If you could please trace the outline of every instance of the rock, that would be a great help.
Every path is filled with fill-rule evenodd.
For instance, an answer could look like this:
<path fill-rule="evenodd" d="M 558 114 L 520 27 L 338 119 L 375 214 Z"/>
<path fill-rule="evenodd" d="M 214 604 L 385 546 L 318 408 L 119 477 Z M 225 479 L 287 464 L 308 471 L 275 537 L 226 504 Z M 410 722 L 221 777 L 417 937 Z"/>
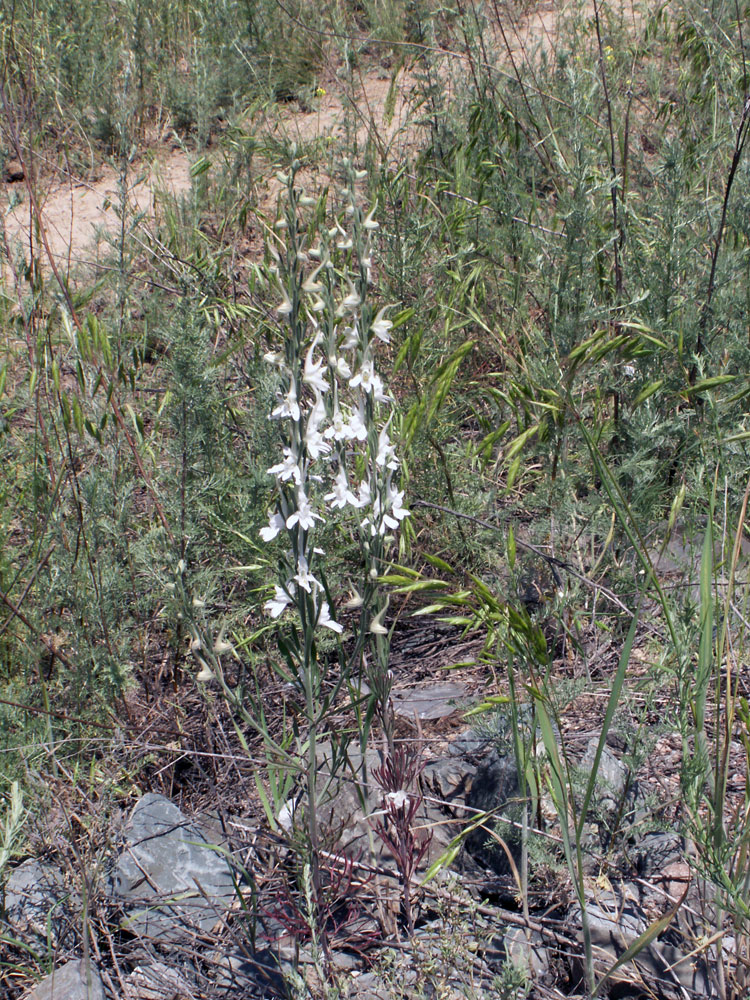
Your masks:
<path fill-rule="evenodd" d="M 102 981 L 95 967 L 90 963 L 86 964 L 82 961 L 71 961 L 55 970 L 32 989 L 26 996 L 25 1000 L 104 1000 L 105 996 Z"/>
<path fill-rule="evenodd" d="M 392 1000 L 394 993 L 393 987 L 385 977 L 375 972 L 366 972 L 352 978 L 349 995 L 350 1000 Z M 403 995 L 408 995 L 407 991 L 410 986 L 416 993 L 418 977 L 414 969 L 404 968 L 404 962 L 398 962 L 398 984 L 404 991 Z"/>
<path fill-rule="evenodd" d="M 539 932 L 531 930 L 527 931 L 520 927 L 514 927 L 507 931 L 504 938 L 504 944 L 508 960 L 531 976 L 538 977 L 548 973 L 550 966 L 549 954 L 543 944 L 542 938 Z"/>
<path fill-rule="evenodd" d="M 20 161 L 15 158 L 6 162 L 3 173 L 3 178 L 6 183 L 15 183 L 23 181 L 25 176 L 23 167 Z"/>
<path fill-rule="evenodd" d="M 121 900 L 127 912 L 123 927 L 138 935 L 174 943 L 192 929 L 209 932 L 236 897 L 232 872 L 225 859 L 168 798 L 150 792 L 136 804 L 126 830 L 126 844 L 114 871 L 112 894 Z"/>
<path fill-rule="evenodd" d="M 451 756 L 429 763 L 424 769 L 421 775 L 422 787 L 441 799 L 444 804 L 450 805 L 460 803 L 462 807 L 471 789 L 476 767 L 461 757 Z M 460 808 L 459 818 L 464 818 L 466 812 Z"/>
<path fill-rule="evenodd" d="M 628 791 L 629 768 L 605 745 L 600 758 L 594 794 L 592 800 L 594 807 L 599 809 L 608 819 L 620 812 L 623 800 Z M 588 780 L 594 765 L 596 751 L 599 740 L 593 737 L 589 742 L 580 764 L 580 770 L 584 780 Z"/>
<path fill-rule="evenodd" d="M 5 888 L 5 917 L 15 936 L 24 939 L 31 935 L 46 944 L 49 939 L 53 947 L 72 946 L 75 940 L 75 933 L 73 929 L 71 908 L 67 903 L 71 895 L 69 888 L 65 886 L 63 874 L 52 865 L 35 859 L 27 859 L 11 872 Z"/>
<path fill-rule="evenodd" d="M 653 832 L 644 835 L 630 851 L 630 856 L 636 867 L 639 874 L 644 878 L 649 878 L 655 875 L 659 875 L 670 865 L 681 862 L 684 856 L 684 846 L 682 838 L 676 833 L 672 832 L 664 833 Z"/>
<path fill-rule="evenodd" d="M 520 830 L 511 824 L 522 821 L 524 805 L 517 800 L 519 787 L 515 758 L 501 756 L 493 750 L 486 761 L 477 768 L 466 803 L 470 810 L 495 813 L 487 822 L 487 826 L 493 829 L 500 824 L 499 834 L 517 865 L 520 860 Z M 506 850 L 485 828 L 479 827 L 468 835 L 465 842 L 466 851 L 478 861 L 500 875 L 506 875 L 512 871 Z M 467 815 L 472 818 L 476 813 L 469 811 Z"/>
<path fill-rule="evenodd" d="M 398 716 L 412 719 L 416 716 L 421 720 L 435 720 L 449 716 L 458 710 L 467 699 L 467 686 L 459 683 L 445 683 L 436 685 L 423 685 L 415 689 L 393 688 L 391 695 L 394 713 Z"/>
<path fill-rule="evenodd" d="M 393 856 L 375 831 L 374 826 L 383 812 L 383 793 L 374 777 L 374 771 L 381 766 L 383 758 L 379 750 L 367 749 L 365 759 L 368 776 L 367 794 L 363 805 L 363 785 L 353 774 L 361 774 L 362 758 L 359 751 L 350 746 L 348 753 L 350 767 L 340 771 L 330 783 L 325 800 L 320 803 L 318 811 L 321 828 L 333 834 L 347 856 L 370 858 L 372 846 L 374 857 L 379 864 L 394 869 Z M 423 800 L 414 822 L 421 829 L 434 829 L 431 843 L 420 869 L 424 869 L 442 854 L 451 838 L 442 825 L 445 818 L 440 809 Z M 319 773 L 322 783 L 332 772 L 330 744 L 324 744 L 319 751 Z"/>
<path fill-rule="evenodd" d="M 680 948 L 678 934 L 669 928 L 662 935 L 640 951 L 636 958 L 617 969 L 610 980 L 611 984 L 631 984 L 640 986 L 643 981 L 657 983 L 661 997 L 678 999 L 687 994 L 693 998 L 708 997 L 711 993 L 708 977 L 703 960 L 688 961 L 684 960 L 691 947 Z M 596 976 L 600 978 L 606 974 L 625 951 L 646 929 L 650 922 L 641 910 L 638 888 L 628 883 L 622 884 L 598 891 L 587 903 L 587 910 Z M 568 912 L 569 927 L 575 928 L 582 947 L 583 940 L 580 904 L 575 903 Z M 618 996 L 623 994 L 618 986 Z"/>
<path fill-rule="evenodd" d="M 162 962 L 155 961 L 146 965 L 139 965 L 124 979 L 125 989 L 124 1000 L 191 1000 L 195 995 L 195 989 L 179 971 L 166 965 Z"/>
<path fill-rule="evenodd" d="M 245 951 L 232 950 L 227 952 L 217 954 L 211 962 L 213 967 L 212 980 L 217 995 L 233 999 L 258 995 L 268 998 L 288 996 L 287 985 L 279 969 L 278 959 L 268 950 L 258 951 L 253 954 Z"/>
<path fill-rule="evenodd" d="M 449 755 L 463 758 L 472 763 L 478 763 L 489 752 L 495 740 L 491 734 L 471 729 L 453 739 L 448 750 Z"/>

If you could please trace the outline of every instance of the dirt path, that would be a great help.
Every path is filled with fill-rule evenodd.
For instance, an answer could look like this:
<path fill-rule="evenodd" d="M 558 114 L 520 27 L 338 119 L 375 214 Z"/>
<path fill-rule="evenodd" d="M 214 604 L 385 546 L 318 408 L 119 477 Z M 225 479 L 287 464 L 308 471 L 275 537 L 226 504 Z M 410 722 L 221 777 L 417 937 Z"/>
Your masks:
<path fill-rule="evenodd" d="M 391 78 L 376 69 L 361 79 L 355 93 L 348 93 L 344 87 L 322 94 L 312 110 L 289 111 L 255 122 L 252 133 L 264 144 L 295 141 L 301 146 L 319 141 L 322 148 L 355 137 L 361 148 L 373 134 L 381 153 L 400 136 L 407 137 L 410 114 L 408 102 L 409 81 L 398 80 L 398 91 L 391 115 L 385 111 Z M 66 274 L 73 272 L 78 265 L 99 265 L 111 239 L 117 239 L 123 193 L 117 172 L 106 164 L 94 182 L 68 179 L 38 185 L 37 196 L 51 254 Z M 126 187 L 129 221 L 136 215 L 151 219 L 161 196 L 182 197 L 191 189 L 191 156 L 183 149 L 150 148 L 150 161 L 131 166 Z M 11 253 L 20 249 L 28 261 L 33 229 L 29 193 L 24 181 L 5 184 L 0 200 L 5 238 Z M 261 207 L 271 209 L 280 186 L 273 176 L 277 166 L 269 163 L 254 170 Z"/>
<path fill-rule="evenodd" d="M 396 94 L 389 113 L 386 109 L 393 80 L 388 71 L 375 67 L 355 81 L 352 91 L 332 73 L 325 92 L 318 97 L 312 110 L 279 111 L 248 126 L 250 133 L 267 147 L 294 139 L 301 147 L 319 141 L 318 161 L 326 163 L 325 146 L 351 148 L 353 140 L 361 150 L 371 140 L 386 163 L 402 162 L 407 151 L 413 151 L 418 141 L 417 106 L 413 106 L 414 80 L 407 70 L 396 75 Z M 68 179 L 50 182 L 47 190 L 37 191 L 50 250 L 59 266 L 69 275 L 79 264 L 99 265 L 109 240 L 116 238 L 120 223 L 118 212 L 122 197 L 116 171 L 105 165 L 92 183 Z M 162 192 L 179 198 L 191 189 L 190 156 L 182 149 L 168 149 L 164 145 L 149 149 L 150 160 L 133 166 L 126 191 L 131 221 L 134 213 L 151 219 Z M 553 51 L 560 17 L 564 16 L 568 5 L 544 0 L 515 21 L 511 14 L 503 25 L 492 25 L 490 49 L 514 72 L 514 63 L 536 53 Z M 24 181 L 4 185 L 0 197 L 0 211 L 8 248 L 21 248 L 28 261 L 33 228 L 28 193 Z M 260 209 L 272 211 L 279 188 L 270 158 L 266 170 L 257 157 L 253 163 Z M 458 51 L 448 61 L 445 85 L 448 92 L 462 74 L 455 63 L 463 61 Z M 630 0 L 615 0 L 621 14 L 635 18 Z M 7 276 L 8 264 L 4 257 L 1 276 Z"/>
<path fill-rule="evenodd" d="M 101 167 L 100 178 L 91 183 L 70 179 L 52 184 L 45 192 L 42 184 L 38 185 L 37 195 L 49 247 L 57 265 L 67 272 L 79 264 L 100 262 L 107 235 L 116 235 L 120 225 L 120 210 L 122 195 L 118 176 L 111 166 Z M 180 149 L 154 161 L 152 165 L 144 164 L 133 168 L 126 187 L 128 211 L 131 215 L 153 215 L 156 191 L 166 191 L 178 196 L 190 189 L 190 168 L 187 155 Z M 24 181 L 5 186 L 3 205 L 5 236 L 11 251 L 20 246 L 28 259 L 33 228 L 28 190 Z"/>

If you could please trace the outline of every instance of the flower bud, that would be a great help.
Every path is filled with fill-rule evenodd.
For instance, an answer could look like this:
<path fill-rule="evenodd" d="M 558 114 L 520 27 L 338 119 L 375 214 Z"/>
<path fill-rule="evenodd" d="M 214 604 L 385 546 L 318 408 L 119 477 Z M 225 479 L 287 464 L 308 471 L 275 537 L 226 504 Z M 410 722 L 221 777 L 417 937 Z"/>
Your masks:
<path fill-rule="evenodd" d="M 203 660 L 199 658 L 202 668 L 196 677 L 196 680 L 200 682 L 207 682 L 213 679 L 215 675 L 207 663 Z"/>

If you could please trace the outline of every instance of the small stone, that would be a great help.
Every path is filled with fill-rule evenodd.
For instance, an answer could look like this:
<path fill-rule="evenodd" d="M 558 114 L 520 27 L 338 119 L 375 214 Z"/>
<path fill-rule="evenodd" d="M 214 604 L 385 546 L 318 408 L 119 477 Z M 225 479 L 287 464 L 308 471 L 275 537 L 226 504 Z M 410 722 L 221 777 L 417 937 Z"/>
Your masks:
<path fill-rule="evenodd" d="M 27 859 L 11 872 L 5 888 L 5 912 L 8 923 L 17 937 L 24 937 L 30 934 L 46 943 L 49 937 L 54 947 L 70 944 L 74 937 L 71 924 L 71 915 L 65 902 L 70 896 L 70 891 L 65 885 L 62 873 L 52 865 L 35 859 Z"/>
<path fill-rule="evenodd" d="M 7 161 L 3 173 L 3 178 L 6 183 L 16 183 L 24 180 L 24 170 L 22 165 L 19 160 L 15 159 Z"/>
<path fill-rule="evenodd" d="M 450 757 L 432 762 L 425 767 L 421 776 L 423 786 L 431 789 L 445 803 L 452 803 L 459 800 L 462 805 L 471 788 L 476 768 L 466 761 L 459 757 Z M 465 815 L 462 809 L 461 816 Z"/>
<path fill-rule="evenodd" d="M 173 942 L 195 927 L 209 933 L 221 916 L 232 904 L 236 897 L 232 871 L 225 860 L 171 801 L 164 796 L 148 793 L 135 805 L 127 830 L 127 842 L 115 869 L 113 894 L 123 900 L 128 910 L 123 926 L 137 935 Z"/>
<path fill-rule="evenodd" d="M 505 934 L 504 943 L 508 959 L 517 967 L 526 971 L 529 975 L 538 977 L 548 972 L 550 967 L 549 956 L 543 944 L 541 936 L 537 931 L 527 931 L 520 927 L 514 927 Z"/>
<path fill-rule="evenodd" d="M 194 989 L 191 985 L 178 970 L 169 967 L 161 962 L 156 961 L 148 965 L 136 967 L 124 980 L 126 992 L 125 996 L 126 1000 L 190 1000 L 194 995 Z"/>
<path fill-rule="evenodd" d="M 467 696 L 467 685 L 456 683 L 447 683 L 438 685 L 427 685 L 413 689 L 394 688 L 391 693 L 394 713 L 398 716 L 412 719 L 416 716 L 421 720 L 435 720 L 449 716 L 458 710 L 461 703 L 465 701 Z"/>
<path fill-rule="evenodd" d="M 104 1000 L 105 995 L 101 978 L 93 965 L 89 963 L 88 967 L 83 961 L 71 961 L 55 970 L 32 989 L 26 996 L 25 1000 Z"/>

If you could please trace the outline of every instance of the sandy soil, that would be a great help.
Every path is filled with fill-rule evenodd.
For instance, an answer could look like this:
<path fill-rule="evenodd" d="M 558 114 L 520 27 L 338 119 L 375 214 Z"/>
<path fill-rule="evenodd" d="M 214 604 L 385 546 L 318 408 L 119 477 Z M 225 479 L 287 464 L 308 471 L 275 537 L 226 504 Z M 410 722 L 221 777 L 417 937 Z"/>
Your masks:
<path fill-rule="evenodd" d="M 392 116 L 386 116 L 384 109 L 392 79 L 380 70 L 363 76 L 353 92 L 342 86 L 319 97 L 313 110 L 289 110 L 253 124 L 251 132 L 262 141 L 295 141 L 301 146 L 319 140 L 328 145 L 355 136 L 361 149 L 373 138 L 382 156 L 396 159 L 393 145 L 400 136 L 405 142 L 414 140 L 415 128 L 410 122 L 409 94 L 412 82 L 407 78 L 398 80 L 398 91 Z M 50 251 L 65 274 L 82 264 L 98 265 L 109 238 L 118 236 L 122 195 L 119 176 L 110 165 L 103 165 L 92 183 L 63 176 L 37 184 L 36 194 Z M 151 146 L 148 159 L 130 167 L 126 190 L 131 225 L 135 214 L 145 222 L 152 218 L 162 197 L 185 195 L 191 188 L 190 161 L 197 159 L 182 148 L 166 150 L 164 144 Z M 4 184 L 0 197 L 5 237 L 11 252 L 21 250 L 28 261 L 34 236 L 30 194 L 25 180 Z M 271 210 L 280 186 L 274 176 L 275 166 L 269 163 L 256 172 L 260 207 Z M 399 153 L 403 154 L 403 143 L 397 142 Z"/>
<path fill-rule="evenodd" d="M 392 115 L 387 116 L 385 110 L 392 77 L 388 70 L 377 68 L 358 78 L 352 90 L 332 72 L 324 93 L 310 110 L 273 109 L 273 115 L 253 123 L 247 130 L 261 140 L 296 140 L 301 146 L 317 141 L 331 144 L 355 138 L 361 150 L 370 142 L 374 143 L 381 158 L 390 163 L 402 162 L 409 147 L 413 150 L 419 139 L 418 109 L 413 105 L 414 79 L 406 69 L 397 74 L 397 93 Z M 105 164 L 91 183 L 60 175 L 38 186 L 37 194 L 50 251 L 66 275 L 79 264 L 98 264 L 107 235 L 115 236 L 120 225 L 118 209 L 121 199 L 116 171 Z M 519 60 L 552 53 L 560 17 L 577 5 L 544 1 L 516 16 L 511 8 L 504 8 L 502 17 L 482 39 L 482 52 L 512 77 Z M 181 148 L 169 148 L 163 142 L 150 147 L 149 158 L 132 166 L 127 188 L 129 211 L 151 219 L 163 193 L 179 197 L 191 189 L 190 156 Z M 29 193 L 25 181 L 16 181 L 0 191 L 0 210 L 8 247 L 22 248 L 28 261 L 33 231 Z M 254 160 L 258 201 L 262 210 L 272 211 L 279 188 L 271 162 L 258 171 Z M 444 75 L 447 90 L 469 69 L 460 53 L 445 52 Z M 621 15 L 639 21 L 630 0 L 621 0 Z M 593 11 L 593 3 L 584 0 L 584 7 Z M 3 258 L 3 275 L 7 275 L 8 263 Z M 610 16 L 617 4 L 610 4 Z"/>

